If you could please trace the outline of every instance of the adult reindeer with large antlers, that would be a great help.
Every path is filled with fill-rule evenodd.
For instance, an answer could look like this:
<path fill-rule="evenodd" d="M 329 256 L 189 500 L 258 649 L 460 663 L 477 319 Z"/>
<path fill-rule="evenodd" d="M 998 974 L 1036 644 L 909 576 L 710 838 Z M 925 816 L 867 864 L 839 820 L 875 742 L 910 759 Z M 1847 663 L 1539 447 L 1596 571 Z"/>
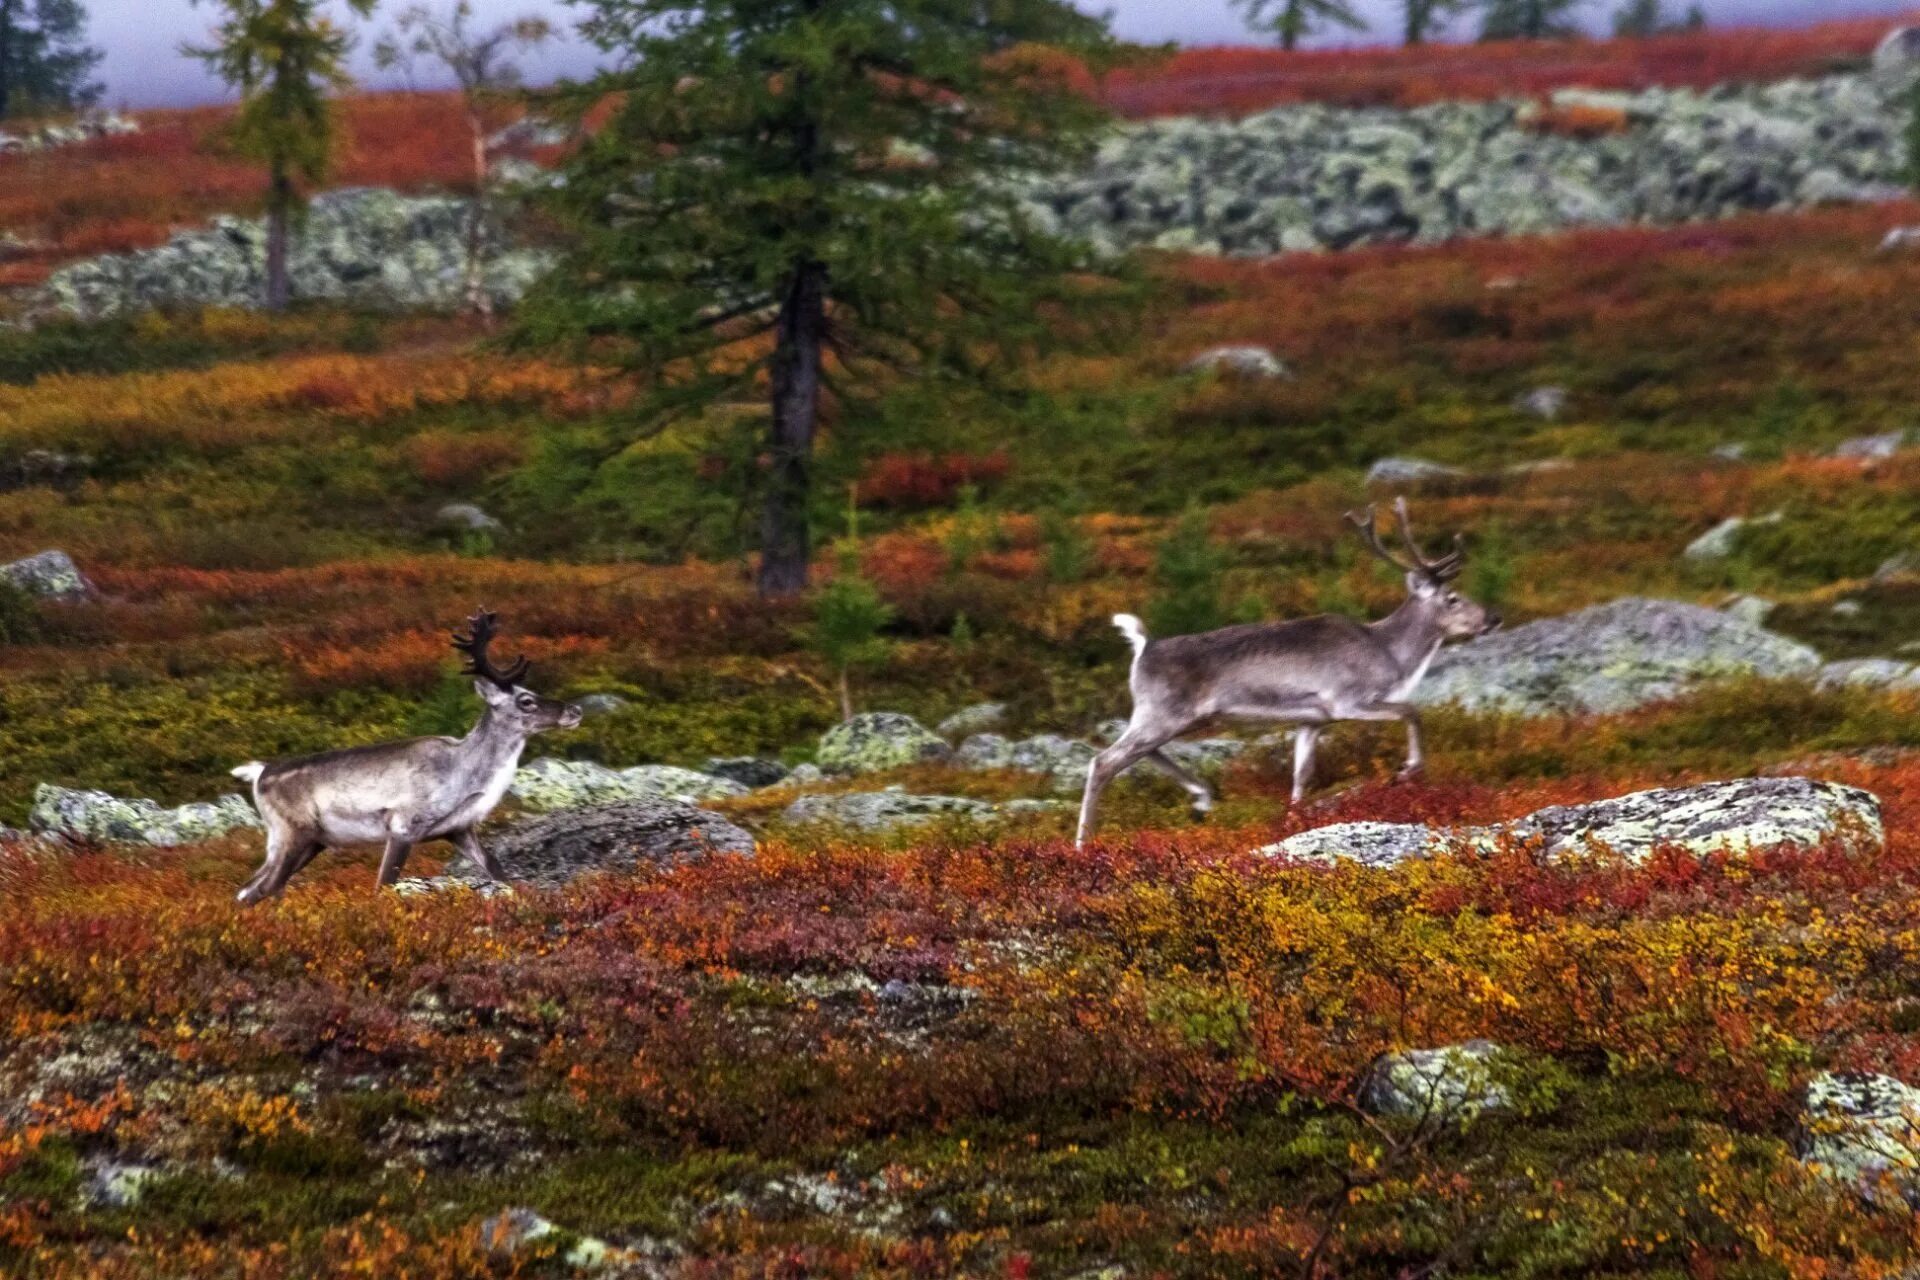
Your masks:
<path fill-rule="evenodd" d="M 445 838 L 496 882 L 504 878 L 496 860 L 477 840 L 472 830 L 501 802 L 528 738 L 537 732 L 579 725 L 581 709 L 533 693 L 520 684 L 531 665 L 523 655 L 503 670 L 494 666 L 487 651 L 497 632 L 496 615 L 482 610 L 469 620 L 469 632 L 453 634 L 453 647 L 467 657 L 466 669 L 486 706 L 478 722 L 465 738 L 427 737 L 354 748 L 266 763 L 252 762 L 231 771 L 251 785 L 267 831 L 267 857 L 261 869 L 237 896 L 244 904 L 280 894 L 290 879 L 327 846 L 385 842 L 377 884 L 392 885 L 413 846 L 424 841 Z"/>
<path fill-rule="evenodd" d="M 1196 635 L 1150 638 L 1138 618 L 1123 613 L 1113 620 L 1134 647 L 1130 686 L 1135 707 L 1124 733 L 1092 762 L 1080 813 L 1077 842 L 1083 845 L 1095 827 L 1101 793 L 1121 772 L 1143 759 L 1174 778 L 1193 796 L 1197 813 L 1208 813 L 1214 800 L 1208 785 L 1165 754 L 1165 743 L 1213 718 L 1276 720 L 1296 725 L 1292 800 L 1300 804 L 1311 784 L 1316 746 L 1325 726 L 1336 721 L 1400 721 L 1408 728 L 1408 754 L 1402 776 L 1417 774 L 1424 765 L 1420 717 L 1410 698 L 1443 642 L 1482 635 L 1498 626 L 1501 619 L 1451 586 L 1464 567 L 1465 552 L 1459 535 L 1448 553 L 1430 559 L 1413 539 L 1403 498 L 1393 508 L 1408 560 L 1398 559 L 1380 540 L 1375 506 L 1347 515 L 1373 553 L 1404 572 L 1408 598 L 1392 615 L 1371 624 L 1332 614 L 1285 622 L 1242 625 Z"/>

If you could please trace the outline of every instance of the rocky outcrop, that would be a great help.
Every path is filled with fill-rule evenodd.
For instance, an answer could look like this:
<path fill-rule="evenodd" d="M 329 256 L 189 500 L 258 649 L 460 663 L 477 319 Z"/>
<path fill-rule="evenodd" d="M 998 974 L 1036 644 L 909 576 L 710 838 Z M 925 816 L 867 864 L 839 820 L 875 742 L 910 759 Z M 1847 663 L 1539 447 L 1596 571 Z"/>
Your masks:
<path fill-rule="evenodd" d="M 518 769 L 508 792 L 528 810 L 546 812 L 622 800 L 672 799 L 681 801 L 708 800 L 744 794 L 747 789 L 736 782 L 676 766 L 645 765 L 616 770 L 591 761 L 570 761 L 544 756 Z"/>
<path fill-rule="evenodd" d="M 619 801 L 518 820 L 481 837 L 510 879 L 552 888 L 589 871 L 630 871 L 641 866 L 665 866 L 716 854 L 751 854 L 756 846 L 750 833 L 723 817 L 676 801 L 654 799 Z M 452 873 L 469 882 L 481 879 L 479 871 L 463 863 Z"/>
<path fill-rule="evenodd" d="M 1389 1054 L 1376 1061 L 1359 1094 L 1361 1105 L 1373 1114 L 1419 1121 L 1467 1120 L 1478 1114 L 1507 1107 L 1511 1101 L 1507 1090 L 1494 1078 L 1500 1049 L 1486 1040 L 1474 1040 L 1461 1044 Z"/>
<path fill-rule="evenodd" d="M 1183 367 L 1184 372 L 1213 372 L 1251 380 L 1282 379 L 1291 376 L 1287 366 L 1270 349 L 1256 345 L 1224 345 L 1203 351 L 1186 362 Z"/>
<path fill-rule="evenodd" d="M 69 555 L 62 550 L 50 550 L 0 566 L 0 579 L 31 595 L 62 601 L 75 601 L 88 598 L 93 592 L 92 586 Z"/>
<path fill-rule="evenodd" d="M 1445 829 L 1420 824 L 1346 823 L 1306 831 L 1258 851 L 1308 862 L 1356 861 L 1381 868 L 1448 849 L 1490 850 L 1507 841 L 1537 848 L 1543 857 L 1560 857 L 1604 848 L 1637 863 L 1661 848 L 1677 848 L 1698 856 L 1721 851 L 1738 854 L 1779 847 L 1814 848 L 1838 839 L 1869 850 L 1883 846 L 1885 837 L 1878 798 L 1862 789 L 1800 777 L 1763 777 L 1677 788 L 1654 789 L 1585 804 L 1549 807 L 1510 822 L 1481 827 Z"/>
<path fill-rule="evenodd" d="M 952 753 L 946 742 L 910 716 L 895 712 L 871 712 L 859 714 L 833 727 L 820 739 L 814 760 L 828 774 L 860 774 L 948 760 Z"/>
<path fill-rule="evenodd" d="M 736 783 L 748 789 L 757 789 L 779 785 L 791 777 L 791 771 L 781 761 L 758 757 L 745 756 L 739 757 L 710 758 L 701 766 L 704 773 Z"/>
<path fill-rule="evenodd" d="M 316 195 L 292 239 L 289 261 L 290 290 L 295 300 L 325 300 L 378 308 L 458 308 L 466 299 L 466 248 L 470 201 L 454 196 L 405 196 L 378 188 L 347 188 Z M 28 312 L 87 320 L 158 307 L 257 307 L 264 292 L 266 233 L 264 220 L 221 216 L 208 228 L 177 233 L 163 247 L 90 259 L 59 268 L 28 302 Z M 495 228 L 483 238 L 483 285 L 498 305 L 516 301 L 551 265 L 551 256 L 539 250 L 509 245 Z"/>
<path fill-rule="evenodd" d="M 1470 711 L 1539 716 L 1557 714 L 1613 714 L 1675 697 L 1705 682 L 1733 677 L 1791 678 L 1811 676 L 1821 666 L 1820 656 L 1807 646 L 1752 625 L 1730 614 L 1680 602 L 1629 598 L 1508 630 L 1441 652 L 1414 696 L 1424 706 L 1451 704 Z"/>
<path fill-rule="evenodd" d="M 30 129 L 0 131 L 0 156 L 40 152 L 136 132 L 141 128 L 137 120 L 114 112 L 85 115 L 70 121 L 43 124 Z"/>
<path fill-rule="evenodd" d="M 1684 222 L 1754 211 L 1893 197 L 1903 185 L 1905 101 L 1893 83 L 1865 73 L 1756 85 L 1617 93 L 1562 90 L 1555 105 L 1588 107 L 1616 118 L 1621 128 L 1597 137 L 1564 136 L 1542 129 L 1532 102 L 1444 103 L 1413 109 L 1285 106 L 1237 120 L 1163 119 L 1116 129 L 1086 174 L 1034 179 L 1028 196 L 1037 216 L 1097 246 L 1118 251 L 1137 246 L 1213 254 L 1254 255 L 1388 243 L 1431 244 L 1462 236 L 1532 234 L 1582 226 Z"/>
<path fill-rule="evenodd" d="M 973 734 L 987 733 L 1001 728 L 1007 719 L 1008 709 L 1004 703 L 986 702 L 968 706 L 943 719 L 935 728 L 935 734 L 951 742 L 957 742 Z"/>
<path fill-rule="evenodd" d="M 782 821 L 796 825 L 819 825 L 872 834 L 942 822 L 978 823 L 1059 810 L 1063 806 L 1059 801 L 1017 799 L 998 805 L 967 797 L 910 793 L 896 787 L 876 792 L 855 792 L 801 796 L 781 813 Z"/>
<path fill-rule="evenodd" d="M 193 803 L 169 809 L 145 798 L 121 799 L 103 791 L 70 789 L 45 783 L 36 788 L 28 825 L 33 832 L 66 840 L 88 843 L 127 843 L 169 848 L 212 839 L 236 829 L 262 826 L 249 800 L 239 795 L 227 795 L 212 803 Z"/>
<path fill-rule="evenodd" d="M 1892 1077 L 1861 1073 L 1821 1073 L 1807 1085 L 1805 1112 L 1798 1143 L 1801 1157 L 1820 1172 L 1851 1185 L 1865 1198 L 1920 1207 L 1920 1091 Z"/>

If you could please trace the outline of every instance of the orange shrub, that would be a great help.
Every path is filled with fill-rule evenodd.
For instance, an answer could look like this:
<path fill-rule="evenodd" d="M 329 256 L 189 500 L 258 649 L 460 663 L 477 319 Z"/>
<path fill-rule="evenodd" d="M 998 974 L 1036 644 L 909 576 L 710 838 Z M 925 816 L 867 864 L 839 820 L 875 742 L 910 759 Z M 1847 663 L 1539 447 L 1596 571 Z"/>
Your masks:
<path fill-rule="evenodd" d="M 410 438 L 403 447 L 405 458 L 417 476 L 428 484 L 449 487 L 465 485 L 516 465 L 525 458 L 525 444 L 518 435 L 507 431 L 463 432 L 431 430 Z"/>

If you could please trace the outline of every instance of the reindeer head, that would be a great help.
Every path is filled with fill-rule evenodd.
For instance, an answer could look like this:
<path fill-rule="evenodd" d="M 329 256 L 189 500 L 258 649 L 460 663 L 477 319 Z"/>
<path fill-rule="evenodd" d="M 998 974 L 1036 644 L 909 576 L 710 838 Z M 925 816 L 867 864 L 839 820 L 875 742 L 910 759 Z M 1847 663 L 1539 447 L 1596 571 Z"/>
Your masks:
<path fill-rule="evenodd" d="M 1349 512 L 1346 518 L 1359 531 L 1372 553 L 1404 572 L 1411 606 L 1427 614 L 1436 628 L 1447 639 L 1468 639 L 1493 631 L 1501 625 L 1501 617 L 1456 591 L 1452 584 L 1464 568 L 1465 554 L 1462 535 L 1456 534 L 1450 551 L 1436 559 L 1427 557 L 1411 534 L 1406 502 L 1403 497 L 1394 501 L 1395 522 L 1409 559 L 1403 562 L 1382 544 L 1376 524 L 1377 507 L 1370 505 L 1362 512 Z"/>
<path fill-rule="evenodd" d="M 505 670 L 494 667 L 487 650 L 497 633 L 496 614 L 482 610 L 468 619 L 468 634 L 453 633 L 452 646 L 468 658 L 464 673 L 476 676 L 474 687 L 495 716 L 508 720 L 526 734 L 577 727 L 583 717 L 580 707 L 543 697 L 519 684 L 531 666 L 524 656 L 517 657 Z"/>

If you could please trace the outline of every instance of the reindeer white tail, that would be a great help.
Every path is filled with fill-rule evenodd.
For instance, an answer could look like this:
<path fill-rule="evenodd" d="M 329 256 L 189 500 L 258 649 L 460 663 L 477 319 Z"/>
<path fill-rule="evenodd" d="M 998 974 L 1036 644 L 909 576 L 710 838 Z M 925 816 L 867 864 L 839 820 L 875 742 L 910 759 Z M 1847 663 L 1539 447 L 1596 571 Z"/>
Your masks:
<path fill-rule="evenodd" d="M 257 782 L 265 768 L 264 764 L 256 761 L 247 763 L 230 770 L 231 775 L 250 784 Z"/>
<path fill-rule="evenodd" d="M 1149 638 L 1143 623 L 1138 617 L 1130 614 L 1119 614 L 1112 617 L 1112 622 L 1122 633 L 1133 647 L 1134 657 L 1138 658 L 1145 648 Z"/>

